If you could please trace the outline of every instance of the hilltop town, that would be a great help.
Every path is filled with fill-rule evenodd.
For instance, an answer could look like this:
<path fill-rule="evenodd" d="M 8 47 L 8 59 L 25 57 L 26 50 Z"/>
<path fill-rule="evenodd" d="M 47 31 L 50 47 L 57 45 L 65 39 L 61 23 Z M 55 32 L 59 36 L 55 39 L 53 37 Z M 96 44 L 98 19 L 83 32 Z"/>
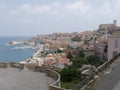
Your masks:
<path fill-rule="evenodd" d="M 99 25 L 99 26 L 98 30 L 92 31 L 77 32 L 69 33 L 55 33 L 44 35 L 38 35 L 31 39 L 31 40 L 23 42 L 29 43 L 33 43 L 35 46 L 36 47 L 42 47 L 42 52 L 47 53 L 45 56 L 51 58 L 49 63 L 47 61 L 47 64 L 53 64 L 55 61 L 51 62 L 53 61 L 51 59 L 54 58 L 55 60 L 54 56 L 51 55 L 51 52 L 56 52 L 57 50 L 62 51 L 64 52 L 63 57 L 65 57 L 64 55 L 69 51 L 74 52 L 78 50 L 78 49 L 83 51 L 87 56 L 90 55 L 94 54 L 98 55 L 100 60 L 105 61 L 109 60 L 113 57 L 111 55 L 113 51 L 114 51 L 115 56 L 118 52 L 119 54 L 119 51 L 115 51 L 114 50 L 115 47 L 112 47 L 111 44 L 114 44 L 114 38 L 117 41 L 115 42 L 117 45 L 119 41 L 120 27 L 118 26 L 117 25 L 117 21 L 115 20 L 114 19 L 113 23 L 109 24 L 103 24 Z M 43 46 L 40 45 L 42 44 Z M 110 50 L 111 49 L 113 50 Z"/>
<path fill-rule="evenodd" d="M 120 26 L 117 25 L 117 21 L 115 20 L 114 19 L 113 23 L 107 24 L 103 24 L 99 25 L 98 29 L 93 31 L 76 32 L 70 33 L 55 33 L 44 35 L 38 35 L 29 40 L 21 41 L 13 41 L 9 43 L 10 45 L 23 44 L 27 45 L 29 44 L 33 45 L 31 47 L 27 47 L 27 48 L 36 49 L 36 47 L 38 51 L 32 56 L 26 60 L 19 63 L 26 64 L 32 64 L 42 66 L 48 66 L 56 68 L 60 72 L 61 76 L 61 80 L 63 83 L 63 87 L 65 87 L 66 89 L 65 83 L 71 83 L 71 82 L 75 84 L 79 82 L 84 78 L 87 76 L 95 75 L 98 72 L 97 67 L 103 64 L 108 61 L 109 61 L 120 53 Z M 92 72 L 91 70 L 92 68 Z M 80 69 L 80 73 L 79 71 Z"/>

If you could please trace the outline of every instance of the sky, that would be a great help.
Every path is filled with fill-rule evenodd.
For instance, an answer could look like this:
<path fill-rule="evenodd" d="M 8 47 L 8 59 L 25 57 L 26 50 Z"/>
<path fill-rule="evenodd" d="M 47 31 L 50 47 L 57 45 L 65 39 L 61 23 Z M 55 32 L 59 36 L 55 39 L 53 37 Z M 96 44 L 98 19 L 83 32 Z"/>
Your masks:
<path fill-rule="evenodd" d="M 0 0 L 0 36 L 33 36 L 41 34 L 47 34 L 57 32 L 77 32 L 94 30 L 98 29 L 98 28 L 100 24 L 112 23 L 114 21 L 112 20 L 117 20 L 119 26 L 120 18 L 120 0 Z"/>

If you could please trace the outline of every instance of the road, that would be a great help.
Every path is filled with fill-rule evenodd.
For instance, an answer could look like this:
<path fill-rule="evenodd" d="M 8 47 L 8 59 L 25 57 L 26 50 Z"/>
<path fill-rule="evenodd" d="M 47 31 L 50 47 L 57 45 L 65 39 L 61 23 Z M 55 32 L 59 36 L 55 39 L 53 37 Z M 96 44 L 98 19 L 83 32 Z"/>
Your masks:
<path fill-rule="evenodd" d="M 100 79 L 96 81 L 92 89 L 89 90 L 114 90 L 112 89 L 116 90 L 120 90 L 119 86 L 120 88 L 120 81 L 119 83 L 120 77 L 120 63 L 119 59 L 115 61 L 110 67 L 107 71 L 105 71 L 104 75 L 103 75 L 99 78 Z M 114 89 L 115 88 L 117 89 Z"/>

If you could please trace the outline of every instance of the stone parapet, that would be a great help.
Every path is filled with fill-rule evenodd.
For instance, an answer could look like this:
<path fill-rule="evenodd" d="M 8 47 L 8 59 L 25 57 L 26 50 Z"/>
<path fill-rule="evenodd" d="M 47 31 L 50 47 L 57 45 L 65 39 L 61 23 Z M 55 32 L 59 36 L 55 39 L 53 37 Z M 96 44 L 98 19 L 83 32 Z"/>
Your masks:
<path fill-rule="evenodd" d="M 0 68 L 7 68 L 7 63 L 5 63 L 1 62 L 0 64 Z"/>

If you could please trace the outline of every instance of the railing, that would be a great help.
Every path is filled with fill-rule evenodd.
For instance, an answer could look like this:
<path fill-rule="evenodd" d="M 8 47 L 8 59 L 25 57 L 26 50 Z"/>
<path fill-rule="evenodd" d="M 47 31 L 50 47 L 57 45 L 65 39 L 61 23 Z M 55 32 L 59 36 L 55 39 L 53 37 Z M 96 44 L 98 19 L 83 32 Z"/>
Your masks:
<path fill-rule="evenodd" d="M 103 71 L 111 64 L 120 56 L 120 54 L 119 54 L 113 58 L 102 65 L 97 68 L 98 70 L 98 72 L 102 72 Z"/>
<path fill-rule="evenodd" d="M 81 82 L 71 89 L 74 90 L 79 90 L 84 86 L 90 83 L 88 82 L 91 81 L 93 78 L 94 80 L 94 75 L 90 75 L 92 76 L 89 76 L 86 78 Z"/>
<path fill-rule="evenodd" d="M 49 85 L 49 90 L 66 90 L 60 87 L 61 86 L 60 83 L 60 76 L 56 71 L 52 70 L 48 70 L 47 75 L 51 77 L 56 81 L 54 82 L 53 83 Z"/>

